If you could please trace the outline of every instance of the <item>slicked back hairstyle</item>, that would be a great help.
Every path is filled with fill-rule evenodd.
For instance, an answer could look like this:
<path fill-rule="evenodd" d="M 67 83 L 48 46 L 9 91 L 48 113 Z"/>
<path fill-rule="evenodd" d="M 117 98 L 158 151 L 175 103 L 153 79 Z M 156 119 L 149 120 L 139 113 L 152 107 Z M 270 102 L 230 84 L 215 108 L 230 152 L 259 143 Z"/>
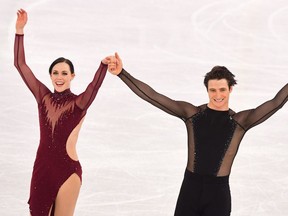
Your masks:
<path fill-rule="evenodd" d="M 72 75 L 73 73 L 74 75 L 74 67 L 71 61 L 70 60 L 63 57 L 60 57 L 58 58 L 54 61 L 52 63 L 49 68 L 49 73 L 51 76 L 52 70 L 53 68 L 56 64 L 61 63 L 63 62 L 68 64 Z"/>
<path fill-rule="evenodd" d="M 225 66 L 214 66 L 211 70 L 210 72 L 206 73 L 204 80 L 204 84 L 207 90 L 208 90 L 208 81 L 211 80 L 215 80 L 226 79 L 228 83 L 229 89 L 233 86 L 237 84 L 237 81 L 234 79 L 235 75 L 230 72 Z"/>

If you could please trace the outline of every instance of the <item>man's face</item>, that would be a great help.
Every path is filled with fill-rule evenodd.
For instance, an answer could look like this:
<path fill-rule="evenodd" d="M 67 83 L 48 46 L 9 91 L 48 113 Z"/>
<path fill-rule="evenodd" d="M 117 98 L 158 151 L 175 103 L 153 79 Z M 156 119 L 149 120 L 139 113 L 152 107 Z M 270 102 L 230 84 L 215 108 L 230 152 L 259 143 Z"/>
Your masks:
<path fill-rule="evenodd" d="M 232 90 L 232 87 L 229 89 L 228 83 L 226 79 L 224 79 L 216 80 L 218 79 L 208 80 L 208 90 L 207 88 L 209 98 L 209 102 L 208 107 L 215 110 L 224 111 L 229 109 L 229 97 Z"/>

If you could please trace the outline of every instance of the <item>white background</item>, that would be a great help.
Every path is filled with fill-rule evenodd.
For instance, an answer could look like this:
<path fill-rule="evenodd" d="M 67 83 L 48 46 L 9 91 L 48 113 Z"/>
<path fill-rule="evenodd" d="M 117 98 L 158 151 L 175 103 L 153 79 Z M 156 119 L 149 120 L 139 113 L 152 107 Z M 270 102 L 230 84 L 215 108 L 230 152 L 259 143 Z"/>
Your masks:
<path fill-rule="evenodd" d="M 230 107 L 236 111 L 255 107 L 272 98 L 287 83 L 288 71 L 288 2 L 284 0 L 226 0 L 222 1 L 206 0 L 123 0 L 119 1 L 95 0 L 28 0 L 24 1 L 8 0 L 0 0 L 0 182 L 0 215 L 15 216 L 28 215 L 28 200 L 31 174 L 39 139 L 38 117 L 36 102 L 13 65 L 13 48 L 15 29 L 16 12 L 20 7 L 27 10 L 29 18 L 25 31 L 26 60 L 36 76 L 52 90 L 52 85 L 47 72 L 52 61 L 61 56 L 71 59 L 75 66 L 76 76 L 72 83 L 71 90 L 77 94 L 81 93 L 92 79 L 95 72 L 104 57 L 118 51 L 123 60 L 125 69 L 136 77 L 144 81 L 160 92 L 174 99 L 188 101 L 196 105 L 206 103 L 208 98 L 203 82 L 203 77 L 214 65 L 225 65 L 235 74 L 238 81 L 231 96 Z M 187 141 L 185 125 L 182 121 L 163 112 L 140 99 L 126 87 L 118 77 L 108 74 L 95 100 L 89 109 L 79 136 L 78 151 L 83 170 L 83 184 L 74 215 L 81 216 L 168 216 L 173 214 L 187 159 Z M 286 105 L 268 120 L 247 133 L 242 142 L 232 170 L 231 178 L 232 202 L 232 216 L 288 216 L 288 138 L 287 127 L 288 117 Z"/>

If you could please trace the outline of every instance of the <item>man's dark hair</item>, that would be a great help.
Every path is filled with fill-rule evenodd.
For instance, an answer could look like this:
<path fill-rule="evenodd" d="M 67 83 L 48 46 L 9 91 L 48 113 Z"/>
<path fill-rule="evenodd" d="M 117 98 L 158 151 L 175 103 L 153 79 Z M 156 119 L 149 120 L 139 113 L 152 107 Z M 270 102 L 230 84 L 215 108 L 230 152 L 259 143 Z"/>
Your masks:
<path fill-rule="evenodd" d="M 208 90 L 208 81 L 211 80 L 215 80 L 226 79 L 228 83 L 229 89 L 231 88 L 229 87 L 236 85 L 237 83 L 238 82 L 234 79 L 235 75 L 230 72 L 226 67 L 222 66 L 214 66 L 211 71 L 207 73 L 206 74 L 204 80 L 204 84 L 207 90 Z"/>
<path fill-rule="evenodd" d="M 64 62 L 68 64 L 70 69 L 71 73 L 74 74 L 74 67 L 71 61 L 70 60 L 63 57 L 60 57 L 58 58 L 54 61 L 52 63 L 49 68 L 49 74 L 51 75 L 53 67 L 57 64 L 60 63 Z"/>

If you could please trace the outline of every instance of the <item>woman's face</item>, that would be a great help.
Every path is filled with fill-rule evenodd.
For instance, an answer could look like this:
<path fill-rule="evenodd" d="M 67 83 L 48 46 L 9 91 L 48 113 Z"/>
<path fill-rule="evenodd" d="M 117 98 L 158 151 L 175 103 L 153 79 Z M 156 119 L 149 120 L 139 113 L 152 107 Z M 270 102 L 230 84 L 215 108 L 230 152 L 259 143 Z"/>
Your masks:
<path fill-rule="evenodd" d="M 68 64 L 64 62 L 60 62 L 62 63 L 57 63 L 52 69 L 50 77 L 55 90 L 58 92 L 62 92 L 65 90 L 70 88 L 70 84 L 73 79 L 75 75 L 74 72 L 72 75 L 70 68 Z"/>

